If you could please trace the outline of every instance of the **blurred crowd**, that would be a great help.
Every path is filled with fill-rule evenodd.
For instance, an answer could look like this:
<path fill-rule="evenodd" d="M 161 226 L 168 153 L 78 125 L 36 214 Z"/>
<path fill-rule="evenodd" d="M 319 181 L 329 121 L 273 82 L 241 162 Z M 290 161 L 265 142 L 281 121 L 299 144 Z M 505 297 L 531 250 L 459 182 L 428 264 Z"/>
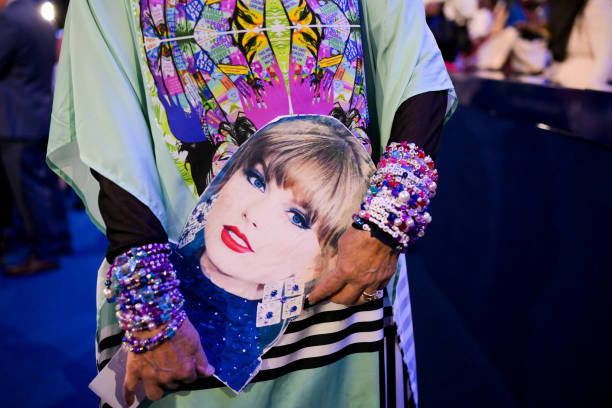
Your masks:
<path fill-rule="evenodd" d="M 425 0 L 427 21 L 440 47 L 449 71 L 477 72 L 499 78 L 512 77 L 539 82 L 546 82 L 572 88 L 606 90 L 611 91 L 612 67 L 612 0 Z"/>
<path fill-rule="evenodd" d="M 57 60 L 59 45 L 58 28 L 62 27 L 67 1 L 0 0 L 0 36 L 2 43 L 0 51 L 0 267 L 5 275 L 22 276 L 58 268 L 60 257 L 72 252 L 71 237 L 67 218 L 66 203 L 78 206 L 76 196 L 48 167 L 45 160 L 50 121 L 53 90 L 53 73 Z"/>

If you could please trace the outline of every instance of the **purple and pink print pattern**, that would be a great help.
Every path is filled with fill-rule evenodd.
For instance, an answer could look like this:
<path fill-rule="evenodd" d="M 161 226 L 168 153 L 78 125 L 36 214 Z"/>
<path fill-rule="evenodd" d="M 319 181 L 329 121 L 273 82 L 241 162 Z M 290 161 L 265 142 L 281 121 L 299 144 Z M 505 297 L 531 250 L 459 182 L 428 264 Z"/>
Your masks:
<path fill-rule="evenodd" d="M 358 0 L 140 0 L 140 20 L 148 65 L 157 90 L 158 97 L 166 113 L 170 131 L 175 138 L 184 167 L 190 174 L 199 195 L 235 150 L 255 131 L 279 116 L 295 114 L 320 114 L 333 116 L 341 120 L 370 151 L 367 129 L 368 118 Z"/>

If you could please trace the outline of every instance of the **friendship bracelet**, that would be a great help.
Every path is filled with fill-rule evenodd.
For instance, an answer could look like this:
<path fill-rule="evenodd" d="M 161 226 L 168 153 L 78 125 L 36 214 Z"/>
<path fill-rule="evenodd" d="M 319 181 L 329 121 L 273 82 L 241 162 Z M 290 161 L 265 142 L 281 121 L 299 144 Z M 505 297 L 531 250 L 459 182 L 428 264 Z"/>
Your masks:
<path fill-rule="evenodd" d="M 174 337 L 176 333 L 186 318 L 186 313 L 181 309 L 164 330 L 163 330 L 150 338 L 142 339 L 138 339 L 134 337 L 132 332 L 127 331 L 123 339 L 123 346 L 129 351 L 139 354 L 154 349 L 165 341 Z"/>
<path fill-rule="evenodd" d="M 141 331 L 152 330 L 159 326 L 164 324 L 170 320 L 175 313 L 183 307 L 183 298 L 177 290 L 173 290 L 173 292 L 163 296 L 163 297 L 158 303 L 152 302 L 146 304 L 138 303 L 130 307 L 117 307 L 116 315 L 124 330 L 130 330 Z"/>
<path fill-rule="evenodd" d="M 380 237 L 381 231 L 393 240 L 394 248 L 399 251 L 404 251 L 418 239 L 424 235 L 425 228 L 431 221 L 431 215 L 426 211 L 431 199 L 435 196 L 438 179 L 438 174 L 433 161 L 423 150 L 412 143 L 403 142 L 389 144 L 377 167 L 377 171 L 370 178 L 371 185 L 366 194 L 359 213 L 353 215 L 354 227 L 371 232 L 373 236 Z M 389 239 L 383 239 L 384 243 L 389 243 Z"/>
<path fill-rule="evenodd" d="M 120 304 L 124 304 L 127 306 L 139 303 L 148 303 L 154 300 L 158 296 L 178 288 L 180 281 L 176 279 L 174 279 L 167 282 L 158 282 L 143 286 L 139 292 L 138 287 L 132 288 L 121 288 L 120 292 L 116 295 L 118 300 L 121 300 Z"/>
<path fill-rule="evenodd" d="M 354 228 L 364 230 L 370 232 L 371 236 L 378 239 L 388 246 L 400 252 L 403 248 L 397 244 L 397 240 L 387 233 L 381 229 L 375 224 L 371 222 L 360 219 L 358 221 L 354 221 L 352 225 Z"/>
<path fill-rule="evenodd" d="M 150 331 L 165 324 L 176 317 L 180 311 L 179 309 L 173 309 L 173 310 L 161 313 L 159 315 L 153 316 L 146 314 L 141 316 L 137 314 L 122 314 L 120 321 L 122 329 L 127 332 L 135 332 Z"/>
<path fill-rule="evenodd" d="M 111 289 L 111 284 L 115 283 L 115 289 L 125 288 L 132 282 L 136 284 L 147 284 L 143 279 L 146 279 L 147 273 L 163 271 L 169 270 L 173 270 L 167 256 L 170 250 L 169 244 L 165 244 L 153 243 L 130 249 L 126 252 L 116 257 L 107 274 L 107 279 L 105 283 L 104 295 L 109 301 L 113 302 L 115 290 Z M 138 275 L 134 273 L 138 269 Z"/>
<path fill-rule="evenodd" d="M 170 248 L 168 244 L 153 243 L 134 248 L 116 257 L 107 274 L 104 291 L 104 295 L 109 302 L 118 302 L 115 307 L 117 319 L 125 333 L 123 344 L 130 351 L 137 353 L 143 353 L 156 347 L 168 339 L 172 338 L 184 320 L 186 315 L 182 309 L 184 300 L 178 289 L 180 282 L 177 277 L 169 257 Z M 165 325 L 167 326 L 160 332 L 148 339 L 136 339 L 133 333 L 153 330 Z"/>

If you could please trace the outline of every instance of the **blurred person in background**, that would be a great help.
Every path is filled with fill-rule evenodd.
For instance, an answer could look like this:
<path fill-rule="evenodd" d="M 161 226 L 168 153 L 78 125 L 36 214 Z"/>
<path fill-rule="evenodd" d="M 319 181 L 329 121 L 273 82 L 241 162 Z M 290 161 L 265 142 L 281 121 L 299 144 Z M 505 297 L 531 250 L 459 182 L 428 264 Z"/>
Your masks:
<path fill-rule="evenodd" d="M 441 51 L 444 60 L 447 64 L 447 68 L 452 69 L 456 68 L 453 64 L 460 53 L 468 52 L 472 46 L 467 28 L 468 23 L 478 9 L 478 0 L 425 0 L 426 19 L 429 27 L 432 32 Z"/>
<path fill-rule="evenodd" d="M 15 206 L 22 221 L 27 236 L 28 254 L 23 262 L 5 267 L 4 274 L 17 276 L 26 275 L 59 267 L 58 255 L 71 252 L 71 244 L 66 211 L 57 178 L 46 165 L 45 156 L 50 123 L 52 100 L 52 77 L 56 54 L 55 27 L 41 16 L 38 4 L 30 0 L 0 0 L 0 36 L 2 43 L 0 50 L 0 158 Z M 8 205 L 7 192 L 3 192 L 3 209 Z"/>
<path fill-rule="evenodd" d="M 612 91 L 612 87 L 608 83 L 612 74 L 612 0 L 552 0 L 550 13 L 549 28 L 551 35 L 549 44 L 554 62 L 546 74 L 550 80 L 566 87 L 585 89 L 591 89 Z"/>
<path fill-rule="evenodd" d="M 547 49 L 547 39 L 549 35 L 547 29 L 547 10 L 545 1 L 537 0 L 526 0 L 510 4 L 504 1 L 488 0 L 480 0 L 480 7 L 474 14 L 468 25 L 468 30 L 471 40 L 475 47 L 472 51 L 470 59 L 467 65 L 480 70 L 500 71 L 505 67 L 510 73 L 533 75 L 542 73 L 550 61 L 549 53 Z"/>

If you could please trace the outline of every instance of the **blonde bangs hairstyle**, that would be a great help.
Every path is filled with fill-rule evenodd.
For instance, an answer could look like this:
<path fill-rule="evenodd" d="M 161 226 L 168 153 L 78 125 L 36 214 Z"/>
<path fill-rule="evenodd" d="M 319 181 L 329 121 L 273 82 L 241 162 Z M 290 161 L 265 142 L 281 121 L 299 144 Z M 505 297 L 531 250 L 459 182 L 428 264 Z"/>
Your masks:
<path fill-rule="evenodd" d="M 298 204 L 303 207 L 310 222 L 316 232 L 322 253 L 326 256 L 333 256 L 337 250 L 337 243 L 340 236 L 351 223 L 352 214 L 359 211 L 359 206 L 368 187 L 368 179 L 375 169 L 374 164 L 357 138 L 339 121 L 331 117 L 311 115 L 284 118 L 263 127 L 238 150 L 227 165 L 220 181 L 212 185 L 213 193 L 218 193 L 233 174 L 246 168 L 254 168 L 257 164 L 263 167 L 266 183 L 273 181 L 284 189 L 291 189 Z"/>

